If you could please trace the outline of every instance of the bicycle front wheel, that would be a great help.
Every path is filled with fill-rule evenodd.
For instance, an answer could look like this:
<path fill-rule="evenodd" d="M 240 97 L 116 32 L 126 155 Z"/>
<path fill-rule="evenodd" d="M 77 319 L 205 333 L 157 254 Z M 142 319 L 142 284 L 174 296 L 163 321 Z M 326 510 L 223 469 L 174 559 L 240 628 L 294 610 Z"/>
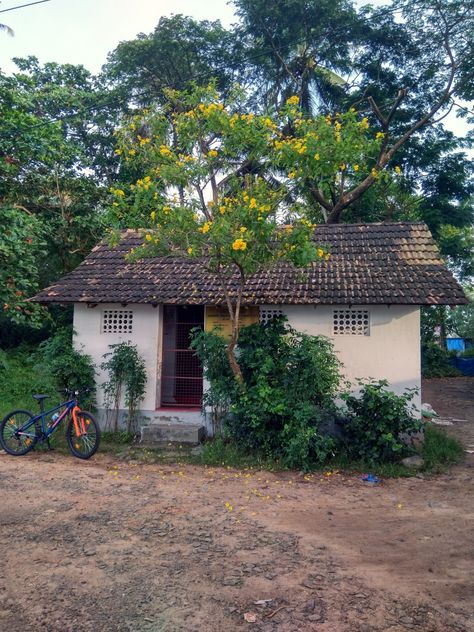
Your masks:
<path fill-rule="evenodd" d="M 37 425 L 32 421 L 34 417 L 30 411 L 24 410 L 15 410 L 8 414 L 2 421 L 0 425 L 0 443 L 2 448 L 9 454 L 15 456 L 21 456 L 32 450 L 38 440 Z"/>
<path fill-rule="evenodd" d="M 97 422 L 90 412 L 80 411 L 76 413 L 77 428 L 72 417 L 67 427 L 66 435 L 68 446 L 72 454 L 78 458 L 87 459 L 94 455 L 99 446 L 100 440 L 100 430 Z"/>

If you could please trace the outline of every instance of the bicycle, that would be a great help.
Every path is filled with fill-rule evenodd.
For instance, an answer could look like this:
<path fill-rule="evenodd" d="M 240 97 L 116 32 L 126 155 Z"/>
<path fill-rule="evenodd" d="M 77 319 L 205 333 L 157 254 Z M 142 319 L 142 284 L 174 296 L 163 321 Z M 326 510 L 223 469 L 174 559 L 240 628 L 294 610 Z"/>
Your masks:
<path fill-rule="evenodd" d="M 69 420 L 66 432 L 67 445 L 73 456 L 83 459 L 87 459 L 94 455 L 100 444 L 100 430 L 96 420 L 91 413 L 81 410 L 78 404 L 79 391 L 66 390 L 66 396 L 72 398 L 46 411 L 44 409 L 44 401 L 50 395 L 36 394 L 32 396 L 38 403 L 41 411 L 37 416 L 26 410 L 15 410 L 6 415 L 0 425 L 0 446 L 9 454 L 15 456 L 21 456 L 26 454 L 34 448 L 38 442 L 46 442 L 51 450 L 49 439 L 67 416 Z"/>

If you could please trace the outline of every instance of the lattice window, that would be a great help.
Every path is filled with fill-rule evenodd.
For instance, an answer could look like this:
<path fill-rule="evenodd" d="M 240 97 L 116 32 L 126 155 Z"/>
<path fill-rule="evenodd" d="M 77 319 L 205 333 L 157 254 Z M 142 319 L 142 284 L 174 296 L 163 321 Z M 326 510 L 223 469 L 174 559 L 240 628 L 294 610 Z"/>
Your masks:
<path fill-rule="evenodd" d="M 129 334 L 133 332 L 133 310 L 117 309 L 105 309 L 102 313 L 102 325 L 101 330 L 103 334 Z"/>
<path fill-rule="evenodd" d="M 283 310 L 278 308 L 268 308 L 260 307 L 260 324 L 266 324 L 272 319 L 283 315 Z"/>
<path fill-rule="evenodd" d="M 364 309 L 337 309 L 333 311 L 333 335 L 370 335 L 370 324 L 369 311 Z"/>

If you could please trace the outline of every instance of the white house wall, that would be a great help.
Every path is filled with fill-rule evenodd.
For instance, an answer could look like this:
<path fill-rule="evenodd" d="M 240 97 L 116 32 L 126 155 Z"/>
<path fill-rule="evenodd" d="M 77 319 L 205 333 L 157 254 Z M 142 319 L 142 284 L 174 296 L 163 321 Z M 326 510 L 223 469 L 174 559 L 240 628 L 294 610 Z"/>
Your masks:
<path fill-rule="evenodd" d="M 74 343 L 76 348 L 91 356 L 97 370 L 97 403 L 99 408 L 103 407 L 103 392 L 101 387 L 107 380 L 107 375 L 99 368 L 104 359 L 104 354 L 110 351 L 109 345 L 125 342 L 130 342 L 137 346 L 138 351 L 145 361 L 147 376 L 147 384 L 145 397 L 141 404 L 141 410 L 154 411 L 156 407 L 156 401 L 159 349 L 160 317 L 161 310 L 150 305 L 135 304 L 122 307 L 119 303 L 99 304 L 94 307 L 89 307 L 81 302 L 74 305 L 74 328 L 75 332 Z M 123 310 L 133 310 L 133 328 L 131 333 L 101 333 L 103 310 Z M 125 408 L 123 400 L 119 408 Z"/>
<path fill-rule="evenodd" d="M 333 310 L 349 306 L 282 306 L 262 306 L 270 309 L 280 308 L 287 317 L 290 325 L 296 329 L 314 335 L 323 335 L 333 340 L 335 350 L 343 366 L 344 375 L 353 385 L 356 391 L 358 378 L 386 379 L 395 393 L 401 393 L 407 388 L 420 388 L 420 319 L 418 307 L 400 306 L 351 306 L 351 308 L 368 309 L 370 314 L 370 335 L 333 335 Z M 103 395 L 101 386 L 108 378 L 99 368 L 103 360 L 103 355 L 109 351 L 109 345 L 129 341 L 136 345 L 145 362 L 148 377 L 145 398 L 141 405 L 142 413 L 151 420 L 158 420 L 165 415 L 167 421 L 174 423 L 180 421 L 194 423 L 198 422 L 199 412 L 184 413 L 179 411 L 170 416 L 170 412 L 155 413 L 160 401 L 158 396 L 161 365 L 161 336 L 162 308 L 139 304 L 129 305 L 125 308 L 133 310 L 133 331 L 129 334 L 101 333 L 102 314 L 104 309 L 125 309 L 119 304 L 110 303 L 88 308 L 86 304 L 76 304 L 74 311 L 75 347 L 91 355 L 97 369 L 98 407 L 103 408 Z M 419 407 L 421 401 L 419 395 L 413 402 Z M 125 408 L 123 401 L 120 408 Z"/>
<path fill-rule="evenodd" d="M 387 379 L 393 392 L 400 394 L 407 388 L 415 387 L 420 391 L 421 386 L 420 351 L 420 311 L 418 307 L 404 306 L 364 306 L 350 305 L 351 308 L 368 309 L 370 317 L 370 335 L 333 335 L 333 310 L 350 306 L 294 306 L 282 305 L 281 308 L 288 319 L 289 324 L 296 329 L 312 335 L 324 335 L 332 340 L 339 359 L 344 364 L 343 371 L 344 375 L 356 389 L 357 378 Z M 421 399 L 419 395 L 412 401 L 420 408 Z"/>

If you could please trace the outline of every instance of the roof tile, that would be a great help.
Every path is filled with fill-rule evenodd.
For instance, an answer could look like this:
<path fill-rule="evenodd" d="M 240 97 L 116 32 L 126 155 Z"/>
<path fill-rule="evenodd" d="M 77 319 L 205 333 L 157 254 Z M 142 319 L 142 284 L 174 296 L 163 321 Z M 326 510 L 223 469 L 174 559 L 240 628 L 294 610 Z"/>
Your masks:
<path fill-rule="evenodd" d="M 331 259 L 327 262 L 316 262 L 303 271 L 283 262 L 248 279 L 243 304 L 461 304 L 467 302 L 462 289 L 444 265 L 428 228 L 422 223 L 356 224 L 320 225 L 315 232 L 315 240 L 331 249 Z M 104 302 L 136 303 L 201 304 L 224 304 L 218 278 L 207 270 L 205 261 L 172 257 L 151 258 L 134 263 L 127 262 L 124 255 L 143 242 L 143 237 L 135 231 L 125 231 L 119 245 L 111 249 L 105 242 L 96 246 L 80 266 L 51 286 L 43 290 L 30 300 L 43 303 Z M 229 283 L 231 291 L 236 288 L 236 278 Z"/>

